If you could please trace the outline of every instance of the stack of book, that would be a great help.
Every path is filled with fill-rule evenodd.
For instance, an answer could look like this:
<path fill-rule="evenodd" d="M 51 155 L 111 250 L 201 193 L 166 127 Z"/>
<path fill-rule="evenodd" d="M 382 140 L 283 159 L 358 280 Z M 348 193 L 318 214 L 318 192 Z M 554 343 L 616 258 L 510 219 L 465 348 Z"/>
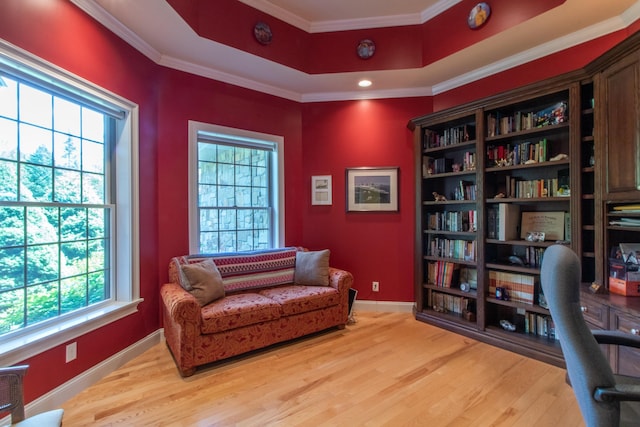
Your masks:
<path fill-rule="evenodd" d="M 620 216 L 618 216 L 614 219 L 609 220 L 609 225 L 624 227 L 640 227 L 640 205 L 634 204 L 632 205 L 621 205 L 613 207 L 613 213 Z M 622 216 L 627 214 L 631 215 L 628 217 Z"/>

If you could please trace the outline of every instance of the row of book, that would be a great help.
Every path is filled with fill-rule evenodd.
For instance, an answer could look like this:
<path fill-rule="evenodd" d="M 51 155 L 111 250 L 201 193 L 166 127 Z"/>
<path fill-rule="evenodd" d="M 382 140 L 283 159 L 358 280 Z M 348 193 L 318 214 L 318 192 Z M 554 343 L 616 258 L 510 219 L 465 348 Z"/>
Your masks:
<path fill-rule="evenodd" d="M 511 114 L 504 114 L 500 112 L 491 113 L 487 115 L 487 135 L 490 137 L 501 135 L 552 125 L 556 125 L 568 121 L 568 105 L 566 101 L 561 101 L 537 112 L 531 112 L 517 111 Z"/>
<path fill-rule="evenodd" d="M 475 239 L 471 241 L 456 239 L 448 239 L 437 237 L 431 237 L 428 245 L 427 252 L 429 256 L 457 259 L 468 261 L 476 261 L 477 253 L 477 247 Z"/>
<path fill-rule="evenodd" d="M 499 161 L 509 159 L 509 165 L 520 165 L 532 162 L 540 163 L 548 161 L 549 157 L 548 145 L 546 137 L 536 143 L 527 141 L 513 145 L 509 144 L 503 145 L 491 145 L 487 147 L 487 163 L 490 167 Z"/>
<path fill-rule="evenodd" d="M 459 285 L 460 265 L 456 263 L 447 261 L 428 262 L 427 275 L 428 273 L 428 283 L 435 286 L 447 288 L 456 287 Z"/>
<path fill-rule="evenodd" d="M 434 212 L 427 214 L 427 228 L 430 230 L 441 231 L 464 232 L 475 232 L 477 229 L 477 210 L 469 210 L 467 211 L 456 211 Z"/>
<path fill-rule="evenodd" d="M 525 333 L 542 337 L 546 337 L 550 340 L 559 340 L 554 323 L 551 317 L 552 316 L 529 312 L 525 312 Z"/>
<path fill-rule="evenodd" d="M 517 302 L 528 304 L 534 304 L 534 295 L 536 291 L 536 276 L 526 274 L 493 270 L 489 270 L 489 292 L 490 296 L 496 296 L 496 288 L 502 288 L 507 291 L 507 295 L 501 295 L 501 299 L 506 299 Z"/>
<path fill-rule="evenodd" d="M 561 180 L 558 178 L 543 179 L 527 180 L 520 180 L 515 177 L 507 177 L 504 196 L 508 198 L 532 198 L 555 197 L 565 197 L 570 196 L 570 189 L 568 185 L 560 185 Z"/>
<path fill-rule="evenodd" d="M 545 248 L 539 247 L 528 246 L 524 248 L 524 253 L 521 257 L 525 265 L 534 268 L 541 268 Z"/>
<path fill-rule="evenodd" d="M 476 200 L 477 192 L 477 186 L 474 182 L 470 181 L 460 180 L 459 185 L 454 189 L 453 200 Z"/>
<path fill-rule="evenodd" d="M 457 144 L 464 142 L 470 141 L 475 139 L 475 126 L 468 124 L 460 126 L 446 129 L 439 132 L 434 131 L 429 129 L 425 129 L 423 143 L 423 149 L 442 147 Z"/>
<path fill-rule="evenodd" d="M 470 298 L 443 293 L 435 291 L 429 290 L 429 299 L 430 307 L 435 311 L 444 313 L 455 314 L 461 316 L 466 313 L 475 313 L 475 300 Z"/>
<path fill-rule="evenodd" d="M 426 157 L 423 163 L 427 165 L 427 175 L 439 174 L 453 171 L 452 168 L 453 160 L 446 158 L 432 158 Z"/>

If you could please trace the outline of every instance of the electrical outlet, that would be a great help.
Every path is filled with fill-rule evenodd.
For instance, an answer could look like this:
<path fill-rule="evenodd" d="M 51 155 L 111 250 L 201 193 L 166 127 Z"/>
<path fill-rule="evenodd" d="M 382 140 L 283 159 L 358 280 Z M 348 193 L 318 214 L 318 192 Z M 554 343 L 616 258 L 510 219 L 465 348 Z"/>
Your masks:
<path fill-rule="evenodd" d="M 379 282 L 375 281 L 373 281 L 372 284 L 372 291 L 374 292 L 378 292 L 379 290 Z"/>
<path fill-rule="evenodd" d="M 77 357 L 77 342 L 73 342 L 73 343 L 67 345 L 66 348 L 66 363 L 68 363 L 76 359 Z"/>

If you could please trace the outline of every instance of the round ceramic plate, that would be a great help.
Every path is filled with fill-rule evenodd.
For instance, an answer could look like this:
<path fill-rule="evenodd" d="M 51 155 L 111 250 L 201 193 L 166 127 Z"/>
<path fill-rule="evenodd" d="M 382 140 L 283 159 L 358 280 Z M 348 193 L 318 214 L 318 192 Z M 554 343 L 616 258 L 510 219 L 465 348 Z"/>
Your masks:
<path fill-rule="evenodd" d="M 269 25 L 263 22 L 258 22 L 254 28 L 254 35 L 257 41 L 263 45 L 267 45 L 271 43 L 272 39 L 272 33 Z"/>
<path fill-rule="evenodd" d="M 375 51 L 375 45 L 373 41 L 369 39 L 361 40 L 357 46 L 357 52 L 358 56 L 362 59 L 366 59 L 370 58 L 374 55 Z"/>
<path fill-rule="evenodd" d="M 468 24 L 471 29 L 475 29 L 480 27 L 485 24 L 491 13 L 490 7 L 486 2 L 481 2 L 472 8 L 469 14 L 468 19 Z"/>

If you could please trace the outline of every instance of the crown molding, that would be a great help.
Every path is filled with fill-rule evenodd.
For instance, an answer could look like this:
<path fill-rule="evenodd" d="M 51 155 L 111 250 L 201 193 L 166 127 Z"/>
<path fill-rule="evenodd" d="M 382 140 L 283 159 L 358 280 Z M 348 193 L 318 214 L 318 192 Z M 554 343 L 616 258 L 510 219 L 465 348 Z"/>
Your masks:
<path fill-rule="evenodd" d="M 309 33 L 316 33 L 365 29 L 403 26 L 416 25 L 422 24 L 445 11 L 463 0 L 441 0 L 432 6 L 418 13 L 357 19 L 353 19 L 322 21 L 309 21 L 291 12 L 281 8 L 275 5 L 268 0 L 238 0 L 245 4 L 272 16 Z"/>
<path fill-rule="evenodd" d="M 161 54 L 145 41 L 115 18 L 93 0 L 71 0 L 71 2 L 86 13 L 133 47 L 154 62 L 158 63 L 161 58 Z"/>
<path fill-rule="evenodd" d="M 561 37 L 493 63 L 479 68 L 446 81 L 433 85 L 433 94 L 437 95 L 456 88 L 527 63 L 606 35 L 625 28 L 628 26 L 627 22 L 634 22 L 640 16 L 640 7 L 636 8 L 636 16 L 618 17 L 612 18 L 568 35 Z"/>
<path fill-rule="evenodd" d="M 283 21 L 304 31 L 310 32 L 311 22 L 291 12 L 273 4 L 267 0 L 238 0 L 242 3 Z"/>
<path fill-rule="evenodd" d="M 163 56 L 161 60 L 157 64 L 173 69 L 181 71 L 222 82 L 268 94 L 298 102 L 302 102 L 302 94 L 292 91 L 239 76 L 219 70 L 185 61 L 169 56 Z"/>
<path fill-rule="evenodd" d="M 352 91 L 346 92 L 333 92 L 313 93 L 303 94 L 301 98 L 302 103 L 322 102 L 359 100 L 376 99 L 403 98 L 416 97 L 433 96 L 432 87 L 425 87 L 417 88 L 405 88 L 382 90 Z"/>

